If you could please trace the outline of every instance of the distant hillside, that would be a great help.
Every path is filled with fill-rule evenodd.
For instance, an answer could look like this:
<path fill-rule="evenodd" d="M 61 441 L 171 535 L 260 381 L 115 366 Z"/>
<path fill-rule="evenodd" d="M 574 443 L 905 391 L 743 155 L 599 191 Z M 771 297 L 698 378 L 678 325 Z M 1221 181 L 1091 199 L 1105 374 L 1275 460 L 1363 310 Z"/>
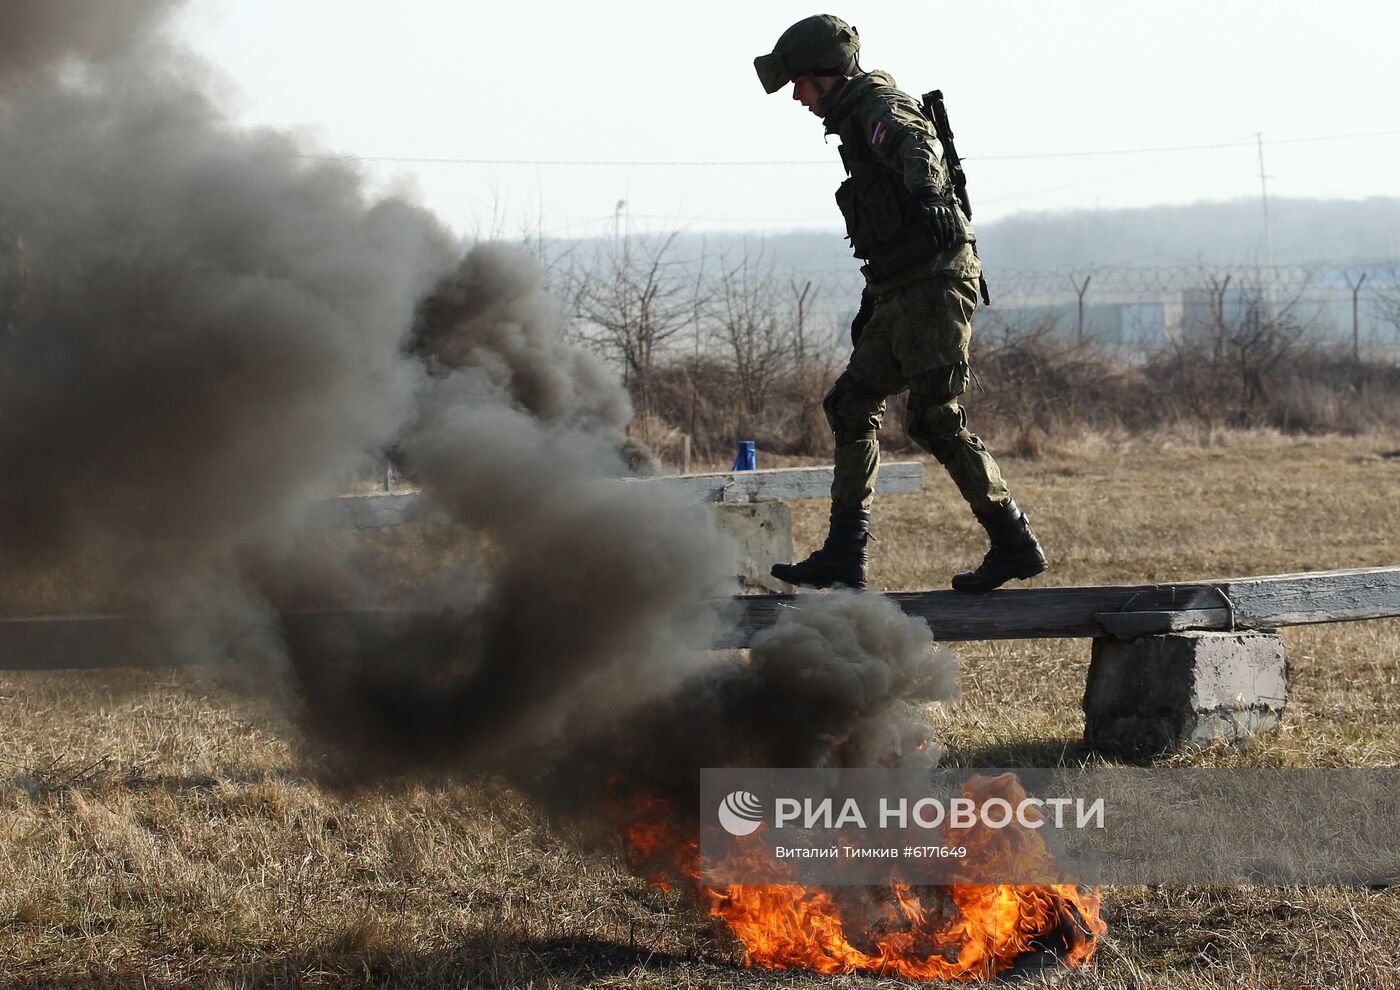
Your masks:
<path fill-rule="evenodd" d="M 990 265 L 1008 269 L 1050 269 L 1066 266 L 1160 266 L 1193 265 L 1200 261 L 1222 263 L 1266 263 L 1262 204 L 1256 198 L 1147 208 L 1022 214 L 979 226 L 983 254 Z M 1342 264 L 1395 258 L 1400 252 L 1400 198 L 1376 198 L 1361 200 L 1271 199 L 1269 203 L 1274 261 L 1279 264 Z"/>
<path fill-rule="evenodd" d="M 1256 198 L 1175 206 L 1021 214 L 978 225 L 981 252 L 990 269 L 1013 270 L 1130 266 L 1194 266 L 1199 263 L 1262 264 L 1266 261 L 1261 203 Z M 1270 201 L 1274 261 L 1278 264 L 1319 264 L 1329 266 L 1390 260 L 1400 257 L 1400 197 L 1359 200 L 1274 199 Z M 853 271 L 857 264 L 850 256 L 840 229 L 825 232 L 776 233 L 688 232 L 678 235 L 669 257 L 678 261 L 730 252 L 761 249 L 782 269 L 816 272 Z M 607 238 L 588 242 L 558 242 L 555 250 L 607 248 Z"/>

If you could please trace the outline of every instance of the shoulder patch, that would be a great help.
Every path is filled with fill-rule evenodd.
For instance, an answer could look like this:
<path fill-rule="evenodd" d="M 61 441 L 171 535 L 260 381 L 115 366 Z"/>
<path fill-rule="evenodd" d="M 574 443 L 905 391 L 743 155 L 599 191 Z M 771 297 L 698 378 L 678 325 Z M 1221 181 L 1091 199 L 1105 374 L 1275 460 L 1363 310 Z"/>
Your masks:
<path fill-rule="evenodd" d="M 889 129 L 884 121 L 882 120 L 876 122 L 870 136 L 869 143 L 874 148 L 879 149 L 888 136 Z"/>

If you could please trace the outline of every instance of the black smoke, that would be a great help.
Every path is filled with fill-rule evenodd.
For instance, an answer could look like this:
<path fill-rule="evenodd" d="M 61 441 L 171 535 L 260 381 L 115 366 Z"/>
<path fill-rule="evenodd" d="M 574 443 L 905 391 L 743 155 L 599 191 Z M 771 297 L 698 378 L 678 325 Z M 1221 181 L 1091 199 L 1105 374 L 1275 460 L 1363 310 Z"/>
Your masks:
<path fill-rule="evenodd" d="M 134 0 L 97 4 L 32 0 L 8 6 L 0 57 L 0 211 L 28 270 L 0 344 L 0 560 L 13 590 L 86 588 L 102 604 L 166 617 L 179 659 L 258 669 L 253 685 L 283 690 L 329 774 L 373 781 L 433 771 L 495 770 L 543 794 L 542 781 L 598 782 L 623 773 L 661 788 L 680 769 L 743 759 L 806 765 L 926 759 L 933 753 L 917 704 L 950 693 L 948 658 L 929 654 L 927 631 L 877 598 L 831 598 L 764 636 L 747 661 L 707 651 L 725 617 L 721 602 L 734 555 L 699 509 L 650 487 L 622 482 L 630 402 L 615 373 L 565 336 L 565 315 L 530 258 L 490 244 L 461 255 L 444 225 L 413 202 L 371 197 L 354 166 L 312 159 L 291 135 L 235 127 L 213 93 L 211 73 L 168 37 L 173 2 Z M 309 624 L 294 613 L 337 581 L 365 601 L 389 601 L 383 575 L 364 573 L 307 526 L 315 501 L 375 472 L 390 451 L 461 535 L 461 552 L 383 610 Z"/>

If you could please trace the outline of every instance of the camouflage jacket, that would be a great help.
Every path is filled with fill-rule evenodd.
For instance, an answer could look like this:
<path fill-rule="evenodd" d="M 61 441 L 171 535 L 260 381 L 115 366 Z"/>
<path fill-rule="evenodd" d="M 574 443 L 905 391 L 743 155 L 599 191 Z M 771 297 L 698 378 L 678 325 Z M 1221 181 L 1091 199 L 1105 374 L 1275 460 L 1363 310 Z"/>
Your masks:
<path fill-rule="evenodd" d="M 877 70 L 851 80 L 839 94 L 825 119 L 827 133 L 839 135 L 842 160 L 849 177 L 837 190 L 836 199 L 845 220 L 854 255 L 868 262 L 865 271 L 870 283 L 887 283 L 894 277 L 944 271 L 965 278 L 976 278 L 981 268 L 972 248 L 976 236 L 967 217 L 959 210 L 951 179 L 941 161 L 941 145 L 916 100 L 898 89 L 891 75 Z M 931 247 L 912 194 L 930 187 L 957 209 L 966 242 L 941 252 Z"/>

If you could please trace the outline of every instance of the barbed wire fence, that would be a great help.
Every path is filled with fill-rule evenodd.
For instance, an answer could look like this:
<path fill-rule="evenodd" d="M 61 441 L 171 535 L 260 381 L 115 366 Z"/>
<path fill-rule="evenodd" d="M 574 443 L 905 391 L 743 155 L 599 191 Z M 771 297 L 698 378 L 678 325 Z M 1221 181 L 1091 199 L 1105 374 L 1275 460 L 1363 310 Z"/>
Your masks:
<path fill-rule="evenodd" d="M 978 326 L 1023 328 L 1033 324 L 1055 323 L 1084 343 L 1146 349 L 1166 342 L 1211 315 L 1211 306 L 1223 317 L 1241 310 L 1256 296 L 1276 307 L 1285 305 L 1313 343 L 1347 345 L 1383 358 L 1400 354 L 1400 259 L 1382 259 L 1350 264 L 1275 265 L 1202 263 L 1191 265 L 1082 265 L 1044 269 L 986 268 L 993 304 L 975 317 Z M 787 266 L 770 251 L 766 261 L 775 276 L 798 285 L 810 284 L 819 290 L 814 304 L 807 307 L 803 318 L 812 345 L 828 344 L 838 351 L 847 345 L 847 325 L 857 310 L 864 282 L 855 259 L 814 267 Z M 696 273 L 723 269 L 721 250 L 677 263 L 677 269 Z M 575 257 L 573 266 L 587 268 L 593 260 Z M 763 254 L 766 242 L 759 238 L 757 250 Z"/>
<path fill-rule="evenodd" d="M 1240 307 L 1251 296 L 1273 297 L 1279 306 L 1286 300 L 1314 343 L 1355 343 L 1372 351 L 1400 350 L 1400 261 L 1387 260 L 1353 265 L 1277 265 L 1214 264 L 1163 266 L 1067 266 L 1046 270 L 986 268 L 993 300 L 991 308 L 979 314 L 978 323 L 1006 323 L 1017 326 L 1053 320 L 1077 332 L 1082 301 L 1088 339 L 1102 344 L 1151 346 L 1189 329 L 1194 316 L 1218 294 L 1227 309 Z M 814 314 L 837 324 L 854 313 L 864 281 L 853 263 L 851 268 L 795 269 L 793 275 L 822 285 L 826 306 Z"/>

